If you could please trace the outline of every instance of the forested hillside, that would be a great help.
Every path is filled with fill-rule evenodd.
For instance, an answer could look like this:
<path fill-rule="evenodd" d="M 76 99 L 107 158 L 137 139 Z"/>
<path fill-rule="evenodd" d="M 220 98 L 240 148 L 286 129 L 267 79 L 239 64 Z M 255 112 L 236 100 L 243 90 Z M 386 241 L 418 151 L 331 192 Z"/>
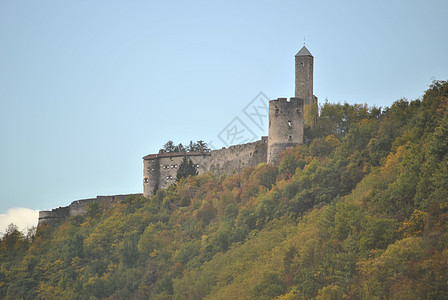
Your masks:
<path fill-rule="evenodd" d="M 316 127 L 307 129 L 306 134 L 308 143 L 286 151 L 278 167 L 265 164 L 246 169 L 240 174 L 218 177 L 208 174 L 181 179 L 177 185 L 157 192 L 152 198 L 131 197 L 109 210 L 93 203 L 85 216 L 74 217 L 55 229 L 41 226 L 36 233 L 24 236 L 12 226 L 0 242 L 0 299 L 11 299 L 298 299 L 448 299 L 448 82 L 434 81 L 422 99 L 414 101 L 398 100 L 386 109 L 370 108 L 365 105 L 323 103 Z"/>

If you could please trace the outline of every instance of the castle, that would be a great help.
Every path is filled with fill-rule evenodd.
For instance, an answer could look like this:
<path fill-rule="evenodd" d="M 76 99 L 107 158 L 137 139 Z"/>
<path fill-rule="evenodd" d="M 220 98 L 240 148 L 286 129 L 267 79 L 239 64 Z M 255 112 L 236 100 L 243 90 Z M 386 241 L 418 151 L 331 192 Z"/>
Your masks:
<path fill-rule="evenodd" d="M 303 143 L 304 139 L 305 116 L 311 116 L 312 108 L 317 106 L 317 98 L 313 94 L 313 72 L 314 58 L 304 45 L 295 56 L 295 97 L 289 98 L 280 98 L 269 101 L 269 132 L 267 137 L 263 137 L 258 141 L 251 143 L 236 145 L 221 149 L 208 152 L 170 152 L 166 153 L 161 151 L 157 154 L 150 154 L 143 157 L 143 194 L 147 197 L 155 193 L 156 189 L 163 189 L 175 182 L 178 168 L 185 155 L 196 165 L 199 174 L 210 172 L 219 175 L 225 174 L 229 175 L 240 172 L 244 167 L 253 166 L 263 163 L 277 164 L 282 151 Z M 307 119 L 314 119 L 309 117 Z"/>
<path fill-rule="evenodd" d="M 304 45 L 295 57 L 295 97 L 289 98 L 280 98 L 269 101 L 269 132 L 267 137 L 263 137 L 258 141 L 250 143 L 232 146 L 218 150 L 207 152 L 189 152 L 179 153 L 173 152 L 165 153 L 161 151 L 157 154 L 150 154 L 143 157 L 143 195 L 149 197 L 158 189 L 163 189 L 174 183 L 177 176 L 177 169 L 185 155 L 196 165 L 199 174 L 210 172 L 220 175 L 225 174 L 229 175 L 240 172 L 244 167 L 253 166 L 263 163 L 278 164 L 281 151 L 295 146 L 304 142 L 304 135 L 305 119 L 313 121 L 314 114 L 312 108 L 317 106 L 317 98 L 313 94 L 313 68 L 314 58 Z M 129 195 L 117 195 L 113 196 L 99 196 L 95 198 L 74 201 L 69 206 L 56 208 L 50 211 L 39 211 L 39 225 L 43 224 L 54 225 L 58 224 L 67 218 L 85 214 L 90 204 L 96 202 L 106 206 L 110 206 L 122 201 Z"/>

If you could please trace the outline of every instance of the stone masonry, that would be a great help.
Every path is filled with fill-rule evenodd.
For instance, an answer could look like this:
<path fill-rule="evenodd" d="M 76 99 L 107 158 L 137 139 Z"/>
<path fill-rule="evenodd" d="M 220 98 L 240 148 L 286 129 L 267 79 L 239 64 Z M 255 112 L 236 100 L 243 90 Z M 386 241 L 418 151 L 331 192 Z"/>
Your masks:
<path fill-rule="evenodd" d="M 143 195 L 149 197 L 158 189 L 164 189 L 175 182 L 178 168 L 184 156 L 188 157 L 196 166 L 199 174 L 210 172 L 220 175 L 224 174 L 231 175 L 239 172 L 246 167 L 254 167 L 261 163 L 278 164 L 281 152 L 286 149 L 303 143 L 304 137 L 304 117 L 312 104 L 317 105 L 317 99 L 313 94 L 313 68 L 314 58 L 305 46 L 295 55 L 295 97 L 289 99 L 281 98 L 269 101 L 269 135 L 255 142 L 239 145 L 234 145 L 224 149 L 207 152 L 166 153 L 150 154 L 143 157 L 144 168 L 143 173 Z M 118 202 L 123 201 L 128 195 L 117 195 L 115 196 L 99 196 L 95 198 L 74 201 L 68 207 L 61 207 L 48 211 L 39 211 L 39 225 L 43 224 L 56 225 L 62 222 L 67 218 L 85 214 L 89 205 L 95 202 L 105 206 L 111 206 Z"/>
<path fill-rule="evenodd" d="M 178 152 L 167 153 L 151 154 L 144 157 L 144 196 L 148 197 L 153 194 L 155 190 L 166 188 L 176 181 L 178 167 L 186 155 L 195 164 L 199 174 L 210 172 L 220 175 L 225 174 L 230 175 L 239 172 L 243 167 L 254 166 L 266 161 L 267 147 L 267 137 L 262 137 L 262 139 L 256 142 L 239 145 L 230 146 L 229 148 L 207 152 L 194 152 L 176 153 Z"/>
<path fill-rule="evenodd" d="M 227 148 L 205 152 L 167 153 L 150 154 L 143 157 L 144 168 L 143 173 L 143 195 L 149 197 L 158 189 L 164 189 L 176 181 L 177 169 L 185 155 L 196 165 L 199 174 L 210 172 L 220 175 L 225 174 L 229 175 L 239 173 L 244 167 L 253 166 L 263 163 L 277 164 L 282 151 L 303 143 L 304 139 L 304 116 L 306 112 L 313 103 L 317 104 L 317 99 L 313 94 L 313 68 L 314 58 L 305 46 L 295 55 L 295 97 L 289 99 L 281 98 L 269 101 L 269 135 L 256 142 L 240 145 L 235 145 Z"/>
<path fill-rule="evenodd" d="M 288 99 L 284 98 L 278 98 L 280 99 L 269 101 L 269 129 L 267 162 L 276 166 L 280 157 L 280 153 L 284 150 L 303 143 L 304 123 L 303 113 L 304 107 L 304 101 L 300 98 L 292 98 Z"/>
<path fill-rule="evenodd" d="M 102 196 L 97 196 L 96 198 L 77 200 L 72 202 L 69 206 L 56 208 L 49 211 L 40 211 L 39 214 L 38 225 L 46 224 L 52 226 L 56 225 L 61 223 L 69 217 L 84 215 L 87 211 L 89 205 L 95 202 L 106 207 L 114 205 L 115 203 L 123 201 L 127 197 L 132 195 L 124 195 Z"/>

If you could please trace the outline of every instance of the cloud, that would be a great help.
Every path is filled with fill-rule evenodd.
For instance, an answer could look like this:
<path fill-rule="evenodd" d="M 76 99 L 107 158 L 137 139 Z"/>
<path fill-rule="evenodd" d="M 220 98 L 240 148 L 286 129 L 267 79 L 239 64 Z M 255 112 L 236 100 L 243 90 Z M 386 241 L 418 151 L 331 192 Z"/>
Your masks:
<path fill-rule="evenodd" d="M 0 236 L 4 234 L 9 224 L 13 223 L 13 224 L 17 225 L 20 231 L 26 232 L 27 228 L 31 228 L 33 226 L 37 226 L 39 210 L 34 210 L 26 208 L 9 208 L 6 214 L 0 214 Z"/>

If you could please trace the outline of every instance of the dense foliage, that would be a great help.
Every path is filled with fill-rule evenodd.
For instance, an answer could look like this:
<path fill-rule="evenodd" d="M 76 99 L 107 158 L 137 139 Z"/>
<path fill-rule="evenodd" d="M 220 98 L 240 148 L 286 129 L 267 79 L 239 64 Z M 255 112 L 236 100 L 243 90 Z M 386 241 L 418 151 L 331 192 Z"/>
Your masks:
<path fill-rule="evenodd" d="M 184 146 L 181 142 L 177 145 L 172 141 L 171 140 L 166 143 L 163 146 L 160 150 L 161 151 L 166 153 L 179 152 L 210 152 L 211 150 L 208 146 L 204 141 L 200 140 L 196 142 L 190 141 L 189 146 Z"/>
<path fill-rule="evenodd" d="M 400 100 L 383 110 L 362 105 L 323 104 L 316 127 L 307 130 L 308 144 L 285 151 L 278 167 L 265 164 L 243 170 L 242 174 L 218 177 L 208 174 L 185 178 L 166 190 L 160 190 L 149 199 L 133 196 L 109 209 L 94 204 L 86 215 L 72 218 L 55 229 L 41 226 L 35 235 L 25 236 L 12 227 L 0 242 L 0 298 L 9 299 L 198 299 L 205 298 L 228 299 L 337 299 L 341 298 L 364 299 L 448 299 L 448 82 L 434 82 L 421 100 L 412 101 Z"/>
<path fill-rule="evenodd" d="M 177 181 L 181 180 L 183 178 L 187 178 L 190 176 L 195 176 L 199 173 L 198 172 L 195 164 L 193 164 L 192 160 L 184 156 L 182 161 L 177 171 L 176 178 Z"/>

